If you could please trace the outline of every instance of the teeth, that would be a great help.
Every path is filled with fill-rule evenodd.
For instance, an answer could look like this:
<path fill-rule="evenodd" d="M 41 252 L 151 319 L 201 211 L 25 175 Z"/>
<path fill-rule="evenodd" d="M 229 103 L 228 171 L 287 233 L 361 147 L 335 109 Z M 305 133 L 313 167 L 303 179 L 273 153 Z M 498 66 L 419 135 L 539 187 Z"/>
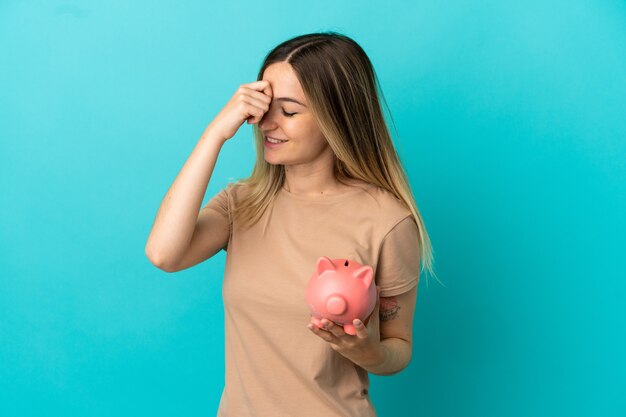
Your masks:
<path fill-rule="evenodd" d="M 287 141 L 285 140 L 277 140 L 267 137 L 266 137 L 269 142 L 272 143 L 282 143 Z"/>

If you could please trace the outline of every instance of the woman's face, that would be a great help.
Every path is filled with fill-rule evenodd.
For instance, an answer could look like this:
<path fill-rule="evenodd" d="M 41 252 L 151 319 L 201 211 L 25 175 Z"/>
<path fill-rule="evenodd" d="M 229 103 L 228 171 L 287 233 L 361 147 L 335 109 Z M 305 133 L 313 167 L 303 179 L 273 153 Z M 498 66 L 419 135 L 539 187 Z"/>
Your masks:
<path fill-rule="evenodd" d="M 269 109 L 258 123 L 258 127 L 264 135 L 264 152 L 265 160 L 271 164 L 293 165 L 320 161 L 328 159 L 332 161 L 332 152 L 321 132 L 312 112 L 309 108 L 300 84 L 290 64 L 283 62 L 269 65 L 263 73 L 263 80 L 270 82 L 272 93 L 272 101 Z M 278 145 L 268 144 L 267 137 L 287 141 Z"/>

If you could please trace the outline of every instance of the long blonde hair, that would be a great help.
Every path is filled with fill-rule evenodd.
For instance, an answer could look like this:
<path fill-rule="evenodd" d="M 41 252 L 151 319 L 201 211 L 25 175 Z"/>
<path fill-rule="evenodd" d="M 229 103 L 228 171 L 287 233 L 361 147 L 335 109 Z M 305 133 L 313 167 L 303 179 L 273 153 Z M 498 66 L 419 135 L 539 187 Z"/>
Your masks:
<path fill-rule="evenodd" d="M 262 80 L 264 71 L 269 65 L 279 62 L 285 62 L 291 65 L 303 89 L 305 96 L 323 134 L 335 155 L 334 174 L 338 182 L 353 179 L 364 181 L 387 190 L 397 197 L 411 212 L 418 226 L 421 269 L 435 276 L 433 269 L 433 252 L 427 232 L 384 118 L 378 97 L 379 92 L 384 102 L 384 97 L 372 65 L 364 50 L 351 38 L 332 31 L 297 36 L 278 45 L 267 54 L 256 80 Z M 256 147 L 256 163 L 250 176 L 228 185 L 233 186 L 246 185 L 247 191 L 233 210 L 233 215 L 245 228 L 256 223 L 274 199 L 283 184 L 285 176 L 284 165 L 270 165 L 264 158 L 263 134 L 255 123 L 253 129 Z"/>

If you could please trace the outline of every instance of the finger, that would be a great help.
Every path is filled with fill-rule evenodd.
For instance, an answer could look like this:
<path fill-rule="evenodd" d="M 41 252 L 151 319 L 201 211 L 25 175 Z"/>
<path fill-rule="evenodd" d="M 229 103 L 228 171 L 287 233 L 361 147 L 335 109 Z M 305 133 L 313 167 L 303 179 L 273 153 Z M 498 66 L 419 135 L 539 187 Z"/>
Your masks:
<path fill-rule="evenodd" d="M 326 330 L 334 335 L 334 336 L 339 337 L 340 337 L 346 334 L 342 327 L 329 320 L 325 319 L 322 319 L 322 324 Z"/>
<path fill-rule="evenodd" d="M 249 95 L 242 95 L 240 99 L 242 101 L 250 105 L 256 106 L 257 107 L 261 109 L 265 112 L 269 110 L 270 103 L 271 99 L 268 98 L 266 99 L 261 98 L 261 97 Z"/>
<path fill-rule="evenodd" d="M 271 96 L 271 86 L 268 80 L 259 80 L 250 83 L 244 84 L 241 86 L 245 87 L 259 91 L 262 91 L 268 94 L 268 92 Z"/>
<path fill-rule="evenodd" d="M 324 330 L 319 328 L 313 324 L 309 324 L 307 327 L 316 335 L 322 339 L 328 342 L 332 341 L 334 339 L 333 335 L 328 332 Z"/>
<path fill-rule="evenodd" d="M 272 100 L 271 96 L 259 91 L 244 87 L 245 91 L 244 97 L 253 98 L 259 101 L 259 107 L 269 106 L 270 105 Z"/>
<path fill-rule="evenodd" d="M 247 113 L 251 114 L 250 115 L 246 120 L 248 121 L 248 124 L 253 124 L 257 123 L 264 117 L 265 113 L 266 113 L 264 109 L 259 108 L 253 105 L 249 105 L 249 107 L 247 107 Z"/>
<path fill-rule="evenodd" d="M 366 327 L 362 321 L 358 319 L 354 319 L 356 320 L 353 320 L 353 324 L 356 330 L 356 336 L 361 339 L 367 339 L 368 337 L 368 331 Z"/>
<path fill-rule="evenodd" d="M 321 317 L 310 316 L 310 322 L 309 324 L 319 329 L 323 327 L 321 320 Z"/>
<path fill-rule="evenodd" d="M 255 124 L 259 122 L 264 116 L 266 113 L 265 111 L 256 107 L 250 107 L 248 113 L 251 115 L 246 119 L 248 122 L 248 124 Z"/>
<path fill-rule="evenodd" d="M 256 89 L 261 91 L 266 94 L 270 97 L 272 97 L 272 88 L 270 83 L 266 80 L 259 80 L 259 81 L 252 83 L 251 84 L 255 85 Z"/>

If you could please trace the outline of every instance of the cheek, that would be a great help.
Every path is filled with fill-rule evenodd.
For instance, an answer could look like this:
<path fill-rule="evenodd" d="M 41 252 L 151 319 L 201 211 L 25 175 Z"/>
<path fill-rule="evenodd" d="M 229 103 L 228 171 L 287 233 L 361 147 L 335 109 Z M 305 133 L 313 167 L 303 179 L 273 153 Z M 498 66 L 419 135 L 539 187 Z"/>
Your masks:
<path fill-rule="evenodd" d="M 328 145 L 326 141 L 323 137 L 319 136 L 317 132 L 312 132 L 308 134 L 300 134 L 294 144 L 298 147 L 297 148 L 308 154 L 318 154 L 324 150 Z"/>
<path fill-rule="evenodd" d="M 297 120 L 288 120 L 283 126 L 285 131 L 288 136 L 301 142 L 305 142 L 316 148 L 321 148 L 325 146 L 326 142 L 318 126 L 314 121 L 301 119 Z"/>
<path fill-rule="evenodd" d="M 320 151 L 328 147 L 328 143 L 326 141 L 323 137 L 320 136 L 311 141 L 312 145 L 316 150 Z"/>

